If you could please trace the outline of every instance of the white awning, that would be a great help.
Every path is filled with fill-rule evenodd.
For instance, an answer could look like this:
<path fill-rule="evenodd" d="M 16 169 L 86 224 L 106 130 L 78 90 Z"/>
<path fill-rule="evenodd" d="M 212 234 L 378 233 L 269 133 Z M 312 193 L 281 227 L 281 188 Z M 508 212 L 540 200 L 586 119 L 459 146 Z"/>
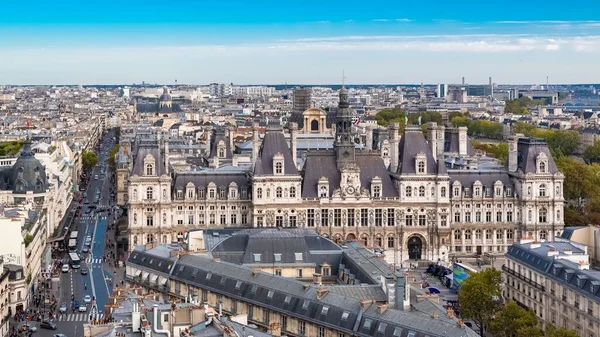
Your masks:
<path fill-rule="evenodd" d="M 444 278 L 450 279 L 448 280 L 453 280 L 453 274 L 448 274 L 444 276 L 446 277 Z"/>
<path fill-rule="evenodd" d="M 134 274 L 135 277 L 139 277 L 142 272 L 141 270 L 136 270 Z"/>
<path fill-rule="evenodd" d="M 159 283 L 160 285 L 165 286 L 167 284 L 168 280 L 167 278 L 161 276 L 160 278 L 159 276 Z"/>
<path fill-rule="evenodd" d="M 158 279 L 158 275 L 151 275 L 150 278 L 150 282 L 152 283 L 156 283 L 157 279 Z"/>
<path fill-rule="evenodd" d="M 146 280 L 149 274 L 149 273 L 144 271 L 142 274 L 142 280 Z"/>

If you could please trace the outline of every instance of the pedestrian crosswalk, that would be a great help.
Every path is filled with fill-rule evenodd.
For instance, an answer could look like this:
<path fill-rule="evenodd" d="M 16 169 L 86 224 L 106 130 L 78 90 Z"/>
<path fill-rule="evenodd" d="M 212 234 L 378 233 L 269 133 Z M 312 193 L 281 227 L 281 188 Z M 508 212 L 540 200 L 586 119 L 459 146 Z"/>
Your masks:
<path fill-rule="evenodd" d="M 101 258 L 94 258 L 90 256 L 89 255 L 86 259 L 86 263 L 89 264 L 101 264 L 103 259 Z"/>
<path fill-rule="evenodd" d="M 58 321 L 72 321 L 70 322 L 84 321 L 86 322 L 92 320 L 100 320 L 104 319 L 104 314 L 102 313 L 75 313 L 71 314 L 65 314 L 61 315 L 58 317 Z"/>

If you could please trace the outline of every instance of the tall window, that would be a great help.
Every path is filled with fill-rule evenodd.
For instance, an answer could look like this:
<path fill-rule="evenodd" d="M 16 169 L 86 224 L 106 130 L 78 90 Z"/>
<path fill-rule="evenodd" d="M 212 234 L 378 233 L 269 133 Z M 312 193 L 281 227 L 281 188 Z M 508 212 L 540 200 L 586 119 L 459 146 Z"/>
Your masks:
<path fill-rule="evenodd" d="M 390 226 L 394 226 L 395 222 L 395 209 L 391 208 L 390 207 L 387 211 L 387 225 Z"/>
<path fill-rule="evenodd" d="M 412 188 L 411 186 L 407 186 L 405 189 L 406 198 L 407 197 L 411 197 L 412 195 Z"/>
<path fill-rule="evenodd" d="M 368 209 L 361 209 L 361 226 L 368 226 Z"/>
<path fill-rule="evenodd" d="M 348 209 L 347 214 L 348 214 L 347 223 L 348 226 L 355 226 L 355 210 L 353 209 Z"/>
<path fill-rule="evenodd" d="M 148 215 L 147 218 L 147 226 L 153 226 L 153 217 L 152 215 Z"/>
<path fill-rule="evenodd" d="M 423 161 L 419 161 L 417 165 L 418 169 L 418 173 L 425 173 L 425 163 Z"/>
<path fill-rule="evenodd" d="M 289 194 L 290 198 L 296 198 L 296 188 L 294 187 L 290 187 Z"/>
<path fill-rule="evenodd" d="M 545 208 L 541 208 L 539 212 L 539 222 L 542 223 L 546 223 L 547 221 L 547 210 Z"/>
<path fill-rule="evenodd" d="M 154 174 L 153 165 L 151 164 L 147 164 L 146 167 L 146 175 L 150 176 Z"/>
<path fill-rule="evenodd" d="M 482 238 L 482 230 L 478 229 L 475 232 L 475 237 L 477 240 L 481 240 Z"/>
<path fill-rule="evenodd" d="M 154 235 L 152 234 L 148 234 L 147 237 L 147 243 L 153 243 L 154 241 Z"/>
<path fill-rule="evenodd" d="M 445 198 L 446 196 L 446 187 L 441 187 L 441 193 L 440 193 L 442 198 Z"/>
<path fill-rule="evenodd" d="M 340 227 L 341 225 L 341 209 L 334 209 L 334 226 L 336 227 Z"/>
<path fill-rule="evenodd" d="M 426 215 L 422 214 L 421 214 L 418 216 L 419 226 L 426 226 Z"/>
<path fill-rule="evenodd" d="M 315 225 L 315 210 L 313 209 L 308 209 L 307 212 L 307 226 L 310 227 L 314 227 Z"/>
<path fill-rule="evenodd" d="M 412 226 L 413 224 L 413 216 L 411 214 L 407 214 L 405 217 L 405 226 Z"/>
<path fill-rule="evenodd" d="M 278 198 L 282 198 L 282 189 L 281 187 L 277 187 L 276 190 L 276 197 Z"/>
<path fill-rule="evenodd" d="M 545 184 L 541 184 L 539 187 L 539 196 L 541 197 L 545 197 L 546 195 L 546 186 Z"/>
<path fill-rule="evenodd" d="M 382 209 L 375 209 L 375 226 L 379 226 L 378 227 L 382 226 L 383 221 L 382 217 L 383 211 L 382 213 Z"/>
<path fill-rule="evenodd" d="M 542 240 L 546 240 L 547 233 L 546 230 L 541 230 L 539 234 L 539 238 Z"/>
<path fill-rule="evenodd" d="M 281 162 L 277 162 L 275 165 L 275 173 L 278 174 L 282 174 L 283 168 L 283 166 Z"/>
<path fill-rule="evenodd" d="M 153 189 L 152 187 L 148 187 L 146 191 L 146 199 L 154 199 L 153 196 Z"/>
<path fill-rule="evenodd" d="M 257 199 L 262 199 L 262 188 L 258 187 L 260 188 L 257 188 Z"/>
<path fill-rule="evenodd" d="M 546 163 L 543 161 L 541 161 L 539 165 L 540 171 L 540 173 L 545 173 L 546 171 Z"/>
<path fill-rule="evenodd" d="M 454 233 L 454 239 L 457 240 L 461 240 L 461 231 L 459 230 L 455 230 Z"/>
<path fill-rule="evenodd" d="M 373 197 L 377 198 L 380 197 L 381 197 L 381 187 L 377 185 L 373 187 Z"/>
<path fill-rule="evenodd" d="M 389 236 L 388 239 L 388 248 L 394 248 L 395 243 L 394 238 L 393 236 Z"/>
<path fill-rule="evenodd" d="M 454 222 L 461 222 L 461 216 L 460 212 L 455 212 L 454 215 Z"/>
<path fill-rule="evenodd" d="M 420 186 L 419 189 L 419 197 L 424 197 L 425 195 L 425 188 L 424 186 Z"/>
<path fill-rule="evenodd" d="M 460 188 L 458 187 L 454 187 L 454 195 L 455 197 L 459 197 L 460 195 Z"/>
<path fill-rule="evenodd" d="M 465 240 L 471 240 L 472 236 L 471 234 L 471 230 L 467 229 L 467 231 L 466 229 L 464 233 L 465 237 Z"/>
<path fill-rule="evenodd" d="M 220 158 L 224 158 L 225 156 L 225 149 L 221 148 L 219 148 L 218 153 L 218 157 Z"/>
<path fill-rule="evenodd" d="M 323 209 L 321 213 L 321 226 L 328 226 L 328 222 L 329 216 L 328 211 L 327 209 Z"/>
<path fill-rule="evenodd" d="M 512 229 L 508 229 L 510 230 L 507 230 L 507 239 L 513 239 L 514 235 L 514 233 Z"/>

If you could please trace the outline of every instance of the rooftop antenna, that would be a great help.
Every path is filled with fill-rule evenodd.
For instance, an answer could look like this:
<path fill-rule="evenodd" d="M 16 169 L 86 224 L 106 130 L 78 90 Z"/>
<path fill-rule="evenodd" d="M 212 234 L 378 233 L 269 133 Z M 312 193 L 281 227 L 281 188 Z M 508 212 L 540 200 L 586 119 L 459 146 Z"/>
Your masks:
<path fill-rule="evenodd" d="M 343 69 L 342 85 L 342 88 L 346 87 L 345 86 L 345 70 Z"/>

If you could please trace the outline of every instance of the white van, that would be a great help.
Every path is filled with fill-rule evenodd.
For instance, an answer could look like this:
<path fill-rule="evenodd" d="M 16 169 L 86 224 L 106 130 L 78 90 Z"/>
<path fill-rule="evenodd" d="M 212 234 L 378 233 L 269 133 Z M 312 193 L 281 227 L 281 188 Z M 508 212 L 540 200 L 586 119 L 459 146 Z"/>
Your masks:
<path fill-rule="evenodd" d="M 94 178 L 96 180 L 98 180 L 98 175 L 95 175 Z"/>

